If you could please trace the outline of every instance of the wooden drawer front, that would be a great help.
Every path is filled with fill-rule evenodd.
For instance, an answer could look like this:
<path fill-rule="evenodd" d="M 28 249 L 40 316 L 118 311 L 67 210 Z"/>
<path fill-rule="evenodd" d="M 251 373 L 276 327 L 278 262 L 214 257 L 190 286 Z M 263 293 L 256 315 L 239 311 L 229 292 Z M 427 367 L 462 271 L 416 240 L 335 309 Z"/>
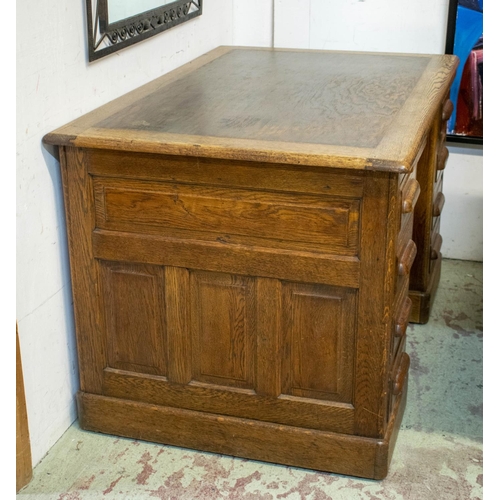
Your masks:
<path fill-rule="evenodd" d="M 445 169 L 449 156 L 449 151 L 447 147 L 443 144 L 442 144 L 438 150 L 437 157 L 437 162 L 436 169 L 437 171 L 441 171 Z"/>
<path fill-rule="evenodd" d="M 439 216 L 437 217 L 433 217 L 431 233 L 431 242 L 437 233 L 438 234 L 440 231 L 440 218 Z"/>
<path fill-rule="evenodd" d="M 411 310 L 411 300 L 408 296 L 408 279 L 399 289 L 395 302 L 392 332 L 392 346 L 390 359 L 392 360 L 390 364 L 393 365 L 399 351 L 401 343 L 406 336 L 406 332 L 409 321 Z"/>
<path fill-rule="evenodd" d="M 441 248 L 442 244 L 442 238 L 440 234 L 440 217 L 434 217 L 431 232 L 431 243 L 429 251 L 430 253 L 429 265 L 428 270 L 430 275 L 432 274 L 434 267 L 441 254 L 440 253 Z"/>
<path fill-rule="evenodd" d="M 107 327 L 103 395 L 186 409 L 352 434 L 354 428 L 353 383 L 357 291 L 342 288 L 201 271 L 169 267 L 104 262 L 100 261 L 101 307 L 105 314 Z"/>
<path fill-rule="evenodd" d="M 400 195 L 401 199 L 400 203 L 401 217 L 399 241 L 401 241 L 401 236 L 405 231 L 406 226 L 413 223 L 415 208 L 419 199 L 421 191 L 421 187 L 416 178 L 417 169 L 415 168 L 410 174 L 406 174 L 400 178 Z M 407 237 L 411 237 L 411 232 Z"/>
<path fill-rule="evenodd" d="M 97 228 L 127 232 L 154 234 L 176 237 L 278 248 L 354 255 L 358 252 L 360 200 L 349 200 L 308 195 L 293 195 L 236 189 L 229 189 L 116 179 L 96 178 L 94 182 Z"/>
<path fill-rule="evenodd" d="M 443 240 L 441 235 L 439 233 L 435 233 L 432 238 L 431 245 L 431 252 L 430 257 L 431 261 L 435 261 L 439 258 L 440 252 L 442 245 Z"/>
<path fill-rule="evenodd" d="M 438 192 L 435 196 L 433 203 L 432 212 L 433 217 L 438 217 L 441 215 L 445 202 L 445 198 L 443 193 L 442 192 Z"/>
<path fill-rule="evenodd" d="M 407 215 L 402 217 L 402 226 L 398 236 L 396 252 L 397 252 L 398 257 L 402 256 L 405 248 L 408 243 L 412 238 L 413 223 L 414 215 L 413 213 Z"/>
<path fill-rule="evenodd" d="M 443 181 L 444 175 L 443 171 L 441 171 L 437 172 L 433 190 L 434 197 L 434 199 L 437 194 L 438 193 L 443 191 Z"/>
<path fill-rule="evenodd" d="M 402 393 L 403 389 L 408 373 L 410 362 L 409 355 L 405 351 L 406 339 L 403 339 L 400 346 L 400 351 L 399 351 L 394 364 L 390 379 L 391 381 L 391 387 L 390 387 L 393 397 L 397 397 Z"/>
<path fill-rule="evenodd" d="M 405 333 L 400 337 L 394 337 L 393 349 L 391 358 L 388 381 L 388 415 L 391 415 L 396 401 L 402 392 L 405 384 L 407 380 L 410 361 L 409 355 L 406 352 L 406 335 Z M 407 309 L 408 303 L 403 303 L 403 308 Z M 397 314 L 401 314 L 401 309 Z"/>
<path fill-rule="evenodd" d="M 409 239 L 406 243 L 403 248 L 401 253 L 397 256 L 397 269 L 399 277 L 405 277 L 409 276 L 412 264 L 415 259 L 417 253 L 417 249 L 416 245 L 413 240 Z"/>
<path fill-rule="evenodd" d="M 402 213 L 405 214 L 413 212 L 420 193 L 420 185 L 416 179 L 412 178 L 408 182 L 404 187 L 402 193 Z"/>

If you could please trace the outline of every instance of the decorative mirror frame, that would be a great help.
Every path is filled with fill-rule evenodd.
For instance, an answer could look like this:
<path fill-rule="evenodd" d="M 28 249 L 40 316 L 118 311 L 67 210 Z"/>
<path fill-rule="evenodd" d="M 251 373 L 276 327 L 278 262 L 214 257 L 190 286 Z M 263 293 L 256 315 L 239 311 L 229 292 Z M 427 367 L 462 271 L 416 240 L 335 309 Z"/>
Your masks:
<path fill-rule="evenodd" d="M 87 21 L 88 57 L 91 62 L 162 32 L 196 17 L 202 14 L 202 0 L 177 0 L 166 5 L 111 23 L 109 21 L 107 0 L 86 0 Z"/>

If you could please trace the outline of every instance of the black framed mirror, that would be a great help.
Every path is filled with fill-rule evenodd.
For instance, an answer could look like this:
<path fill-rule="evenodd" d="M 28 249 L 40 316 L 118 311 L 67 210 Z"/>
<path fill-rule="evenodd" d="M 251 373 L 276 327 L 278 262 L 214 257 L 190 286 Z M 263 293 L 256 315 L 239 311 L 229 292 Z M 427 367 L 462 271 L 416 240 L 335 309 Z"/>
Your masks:
<path fill-rule="evenodd" d="M 88 55 L 90 62 L 105 56 L 162 32 L 196 17 L 202 14 L 202 0 L 129 0 L 125 2 L 121 0 L 86 0 L 87 20 Z"/>

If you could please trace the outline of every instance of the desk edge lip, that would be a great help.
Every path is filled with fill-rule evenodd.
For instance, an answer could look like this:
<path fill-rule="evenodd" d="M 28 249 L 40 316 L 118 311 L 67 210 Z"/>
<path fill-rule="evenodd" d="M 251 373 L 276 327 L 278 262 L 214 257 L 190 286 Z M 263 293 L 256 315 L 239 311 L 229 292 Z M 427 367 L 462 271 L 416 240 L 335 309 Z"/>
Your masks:
<path fill-rule="evenodd" d="M 72 147 L 80 149 L 100 149 L 127 153 L 140 153 L 169 156 L 199 157 L 225 161 L 241 161 L 310 167 L 318 167 L 356 171 L 366 170 L 399 173 L 409 173 L 413 171 L 414 161 L 385 158 L 374 158 L 369 155 L 365 156 L 358 155 L 344 156 L 333 153 L 302 153 L 295 151 L 288 153 L 281 150 L 267 150 L 255 148 L 227 147 L 221 147 L 214 151 L 212 146 L 204 146 L 197 144 L 181 142 L 174 144 L 140 140 L 118 142 L 101 137 L 84 136 L 69 134 L 57 130 L 45 135 L 42 140 L 43 144 L 59 147 Z M 371 149 L 367 151 L 375 151 Z"/>

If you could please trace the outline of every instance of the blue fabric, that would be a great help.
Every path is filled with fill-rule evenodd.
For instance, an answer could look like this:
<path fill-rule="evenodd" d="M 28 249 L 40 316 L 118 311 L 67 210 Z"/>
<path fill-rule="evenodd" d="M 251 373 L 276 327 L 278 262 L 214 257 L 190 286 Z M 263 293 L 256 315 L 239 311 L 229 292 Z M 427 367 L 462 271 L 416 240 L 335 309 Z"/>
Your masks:
<path fill-rule="evenodd" d="M 450 97 L 454 105 L 454 109 L 452 114 L 448 123 L 448 133 L 453 132 L 456 120 L 456 112 L 459 89 L 464 67 L 471 51 L 483 33 L 483 13 L 475 10 L 468 9 L 459 5 L 457 11 L 457 18 L 453 53 L 459 57 L 460 61 L 457 71 L 456 77 L 451 87 L 450 93 Z M 482 0 L 480 0 L 481 8 L 482 10 Z"/>

